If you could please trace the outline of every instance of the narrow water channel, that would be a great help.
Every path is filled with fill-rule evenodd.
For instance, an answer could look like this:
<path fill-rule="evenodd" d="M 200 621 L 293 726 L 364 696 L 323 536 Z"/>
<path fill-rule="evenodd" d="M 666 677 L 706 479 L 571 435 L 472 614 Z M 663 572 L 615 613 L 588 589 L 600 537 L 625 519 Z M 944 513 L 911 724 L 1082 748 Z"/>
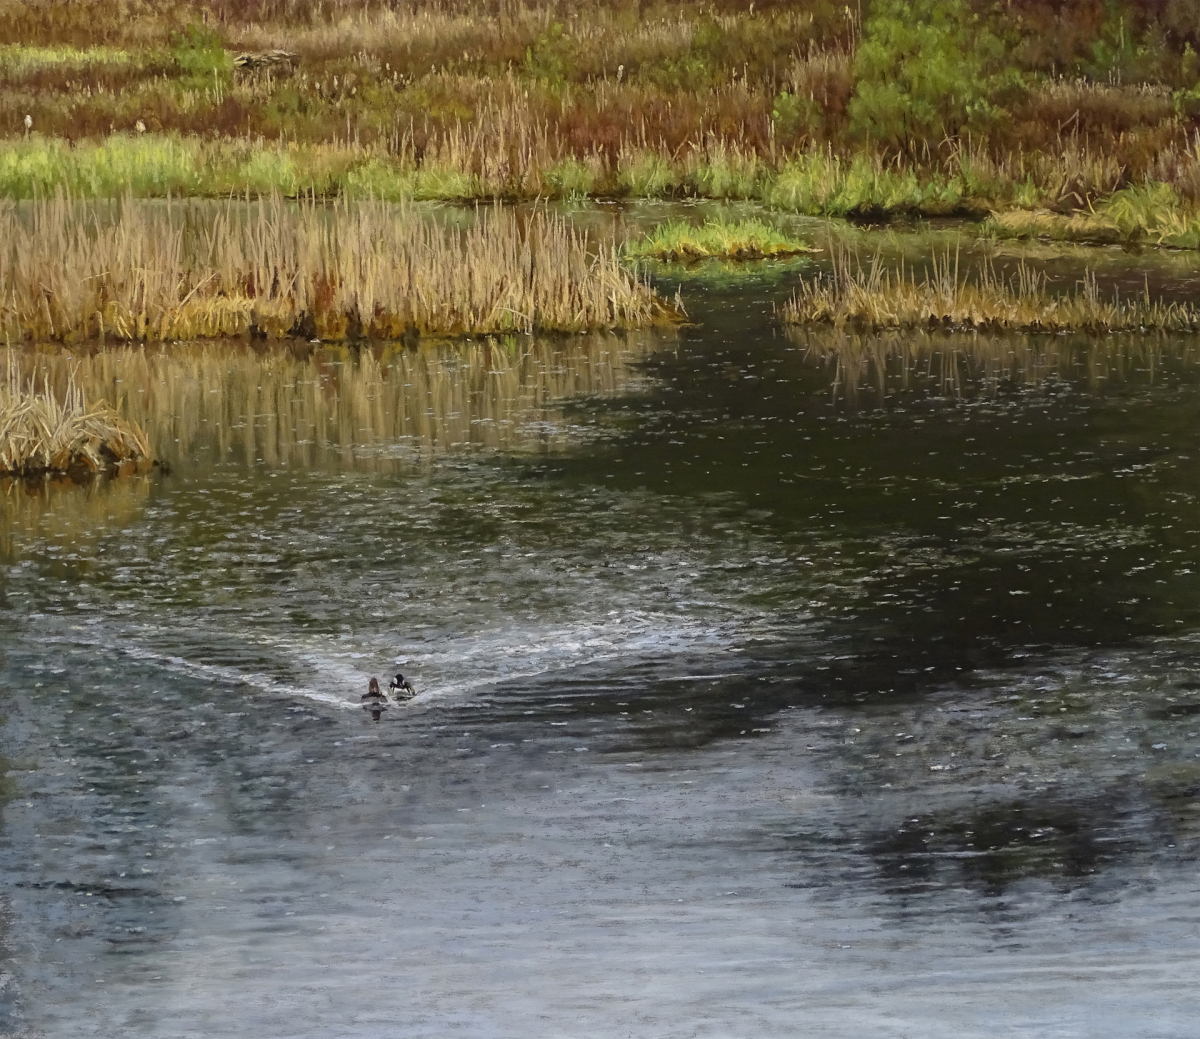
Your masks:
<path fill-rule="evenodd" d="M 1191 1037 L 1200 936 L 1200 370 L 1191 340 L 914 340 L 883 352 L 876 341 L 783 334 L 772 316 L 795 268 L 783 265 L 750 277 L 686 278 L 693 326 L 672 334 L 383 349 L 189 347 L 77 357 L 78 378 L 123 394 L 171 470 L 87 487 L 6 487 L 0 495 L 0 691 L 7 772 L 0 849 L 5 878 L 0 1020 L 5 1033 L 63 1036 L 976 1036 Z M 375 722 L 358 706 L 369 677 L 402 670 L 420 696 Z"/>

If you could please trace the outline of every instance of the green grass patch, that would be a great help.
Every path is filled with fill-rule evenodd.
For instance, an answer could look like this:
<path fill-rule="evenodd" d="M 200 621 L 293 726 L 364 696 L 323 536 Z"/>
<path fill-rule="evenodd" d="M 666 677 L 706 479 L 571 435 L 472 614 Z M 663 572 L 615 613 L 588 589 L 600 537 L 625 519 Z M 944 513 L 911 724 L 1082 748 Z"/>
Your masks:
<path fill-rule="evenodd" d="M 125 49 L 105 46 L 82 48 L 67 46 L 48 47 L 7 44 L 0 46 L 0 69 L 6 78 L 16 78 L 47 69 L 67 73 L 97 66 L 126 67 L 148 64 L 156 58 L 161 59 L 161 55 L 153 52 L 140 52 L 135 54 Z"/>
<path fill-rule="evenodd" d="M 647 258 L 672 262 L 687 262 L 711 258 L 730 260 L 754 260 L 772 257 L 784 257 L 815 251 L 805 242 L 790 236 L 763 221 L 749 220 L 733 223 L 710 220 L 699 227 L 676 219 L 657 226 L 642 239 L 626 244 L 626 255 L 635 259 Z"/>
<path fill-rule="evenodd" d="M 993 214 L 984 225 L 984 231 L 997 237 L 1023 239 L 1035 238 L 1096 244 L 1144 244 L 1185 249 L 1200 249 L 1200 212 L 1188 204 L 1167 184 L 1149 182 L 1119 190 L 1086 211 L 1062 214 L 1046 210 L 1014 210 Z"/>

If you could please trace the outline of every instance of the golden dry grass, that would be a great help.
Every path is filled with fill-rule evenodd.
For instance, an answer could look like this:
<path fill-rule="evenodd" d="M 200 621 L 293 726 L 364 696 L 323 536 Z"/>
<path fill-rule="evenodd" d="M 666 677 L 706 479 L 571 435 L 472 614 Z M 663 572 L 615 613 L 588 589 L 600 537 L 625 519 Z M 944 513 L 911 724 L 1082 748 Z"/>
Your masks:
<path fill-rule="evenodd" d="M 1148 293 L 1130 298 L 1103 297 L 1094 276 L 1087 272 L 1075 292 L 1056 294 L 1049 291 L 1043 274 L 1022 264 L 1011 277 L 1004 277 L 985 264 L 972 281 L 961 274 L 957 254 L 948 253 L 934 258 L 932 270 L 919 277 L 912 271 L 886 269 L 877 259 L 868 268 L 852 262 L 848 252 L 835 253 L 832 274 L 802 283 L 779 314 L 785 324 L 822 324 L 866 330 L 928 327 L 1036 332 L 1193 331 L 1200 327 L 1200 311 L 1192 305 L 1151 300 Z"/>
<path fill-rule="evenodd" d="M 278 196 L 251 203 L 153 205 L 126 200 L 112 207 L 90 207 L 59 196 L 20 212 L 11 204 L 0 211 L 0 331 L 9 337 L 70 342 L 90 339 L 173 340 L 246 335 L 340 340 L 362 336 L 388 339 L 411 335 L 473 335 L 540 330 L 576 332 L 604 328 L 627 328 L 676 321 L 681 313 L 622 265 L 612 243 L 590 251 L 585 237 L 542 209 L 525 215 L 489 207 L 465 228 L 433 223 L 409 207 L 378 202 L 286 203 Z"/>
<path fill-rule="evenodd" d="M 6 384 L 0 384 L 0 474 L 29 475 L 46 472 L 93 472 L 150 461 L 150 448 L 143 431 L 102 400 L 88 403 L 73 378 L 68 378 L 64 393 L 56 394 L 48 385 L 38 389 L 33 379 L 22 381 L 14 364 L 10 362 Z"/>

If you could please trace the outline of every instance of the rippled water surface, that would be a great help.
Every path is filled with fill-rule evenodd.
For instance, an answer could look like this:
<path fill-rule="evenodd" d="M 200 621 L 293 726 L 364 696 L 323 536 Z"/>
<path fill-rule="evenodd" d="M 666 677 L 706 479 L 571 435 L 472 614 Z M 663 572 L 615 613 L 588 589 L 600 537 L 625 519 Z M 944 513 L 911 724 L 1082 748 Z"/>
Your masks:
<path fill-rule="evenodd" d="M 193 1036 L 1194 1036 L 1198 1006 L 1200 794 L 1200 388 L 1192 340 L 866 339 L 781 333 L 772 314 L 806 260 L 745 274 L 676 271 L 697 326 L 677 334 L 354 349 L 193 347 L 74 356 L 78 378 L 144 421 L 171 471 L 87 486 L 4 487 L 0 501 L 0 691 L 3 698 L 5 927 L 0 1019 L 10 1034 Z M 376 722 L 358 706 L 369 676 L 409 675 L 420 696 Z"/>

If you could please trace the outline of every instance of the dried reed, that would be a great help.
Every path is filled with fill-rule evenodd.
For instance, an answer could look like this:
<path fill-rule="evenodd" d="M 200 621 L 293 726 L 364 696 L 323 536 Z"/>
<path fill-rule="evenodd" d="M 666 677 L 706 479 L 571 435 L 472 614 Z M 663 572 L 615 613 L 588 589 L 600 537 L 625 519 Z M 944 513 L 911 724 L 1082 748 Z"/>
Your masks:
<path fill-rule="evenodd" d="M 38 390 L 33 379 L 24 384 L 10 360 L 6 385 L 0 385 L 0 474 L 29 475 L 46 472 L 93 472 L 150 460 L 150 449 L 144 433 L 102 400 L 88 405 L 81 390 L 70 377 L 61 398 L 47 386 Z"/>
<path fill-rule="evenodd" d="M 250 204 L 152 206 L 127 200 L 107 212 L 58 198 L 33 205 L 27 217 L 11 206 L 0 211 L 0 331 L 13 338 L 70 341 L 95 339 L 174 340 L 251 334 L 272 337 L 295 335 L 333 340 L 358 337 L 397 338 L 410 334 L 471 335 L 535 330 L 576 331 L 674 322 L 681 311 L 657 296 L 646 281 L 624 269 L 611 243 L 590 254 L 585 237 L 542 210 L 523 216 L 504 210 L 484 210 L 465 230 L 433 223 L 409 208 L 382 203 L 286 204 L 277 196 Z"/>
<path fill-rule="evenodd" d="M 832 274 L 802 283 L 780 312 L 785 324 L 827 324 L 864 330 L 931 327 L 1035 332 L 1194 331 L 1200 328 L 1200 310 L 1188 304 L 1155 302 L 1148 294 L 1127 299 L 1102 297 L 1095 277 L 1088 271 L 1074 294 L 1050 294 L 1043 274 L 1022 264 L 1012 277 L 1003 277 L 986 263 L 972 282 L 960 274 L 958 253 L 934 257 L 932 269 L 919 279 L 913 271 L 886 269 L 876 257 L 869 268 L 853 263 L 845 250 L 835 253 Z"/>

